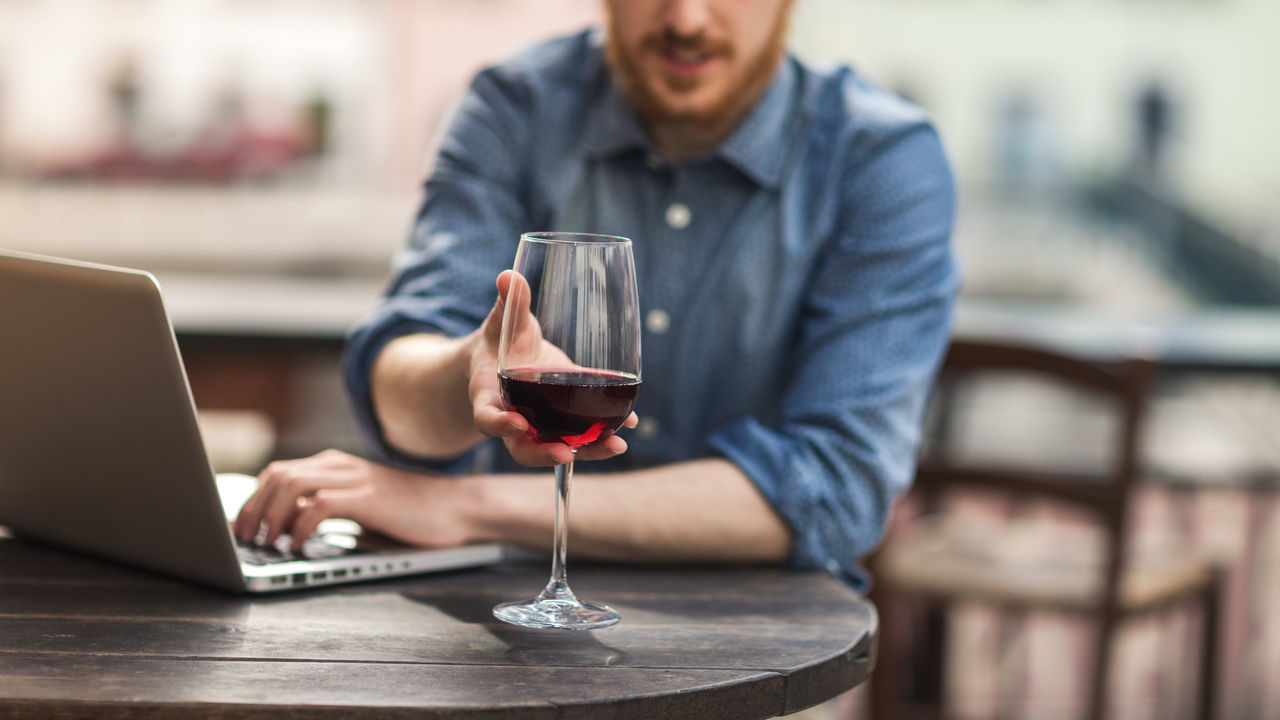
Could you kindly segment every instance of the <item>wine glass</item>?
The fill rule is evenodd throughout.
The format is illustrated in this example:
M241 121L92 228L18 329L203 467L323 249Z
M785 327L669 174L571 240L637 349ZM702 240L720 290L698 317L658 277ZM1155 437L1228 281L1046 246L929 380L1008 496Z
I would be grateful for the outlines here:
M498 356L499 385L506 406L524 417L530 425L529 434L540 442L564 442L574 452L618 430L632 410L641 379L639 311L631 241L622 237L576 233L540 232L521 235L505 306ZM608 606L577 600L567 583L565 571L568 499L573 469L573 460L555 468L556 500L551 578L545 589L532 600L503 603L493 609L496 618L520 626L540 628L589 629L610 626L621 618Z

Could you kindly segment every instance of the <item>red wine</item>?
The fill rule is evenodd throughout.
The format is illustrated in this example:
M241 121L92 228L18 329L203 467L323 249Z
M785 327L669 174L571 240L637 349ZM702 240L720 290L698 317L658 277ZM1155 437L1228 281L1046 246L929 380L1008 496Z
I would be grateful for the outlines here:
M499 373L500 390L507 407L523 416L530 424L530 436L541 442L563 442L575 448L584 446L620 428L632 409L641 381L629 374L594 370L547 368L514 368Z

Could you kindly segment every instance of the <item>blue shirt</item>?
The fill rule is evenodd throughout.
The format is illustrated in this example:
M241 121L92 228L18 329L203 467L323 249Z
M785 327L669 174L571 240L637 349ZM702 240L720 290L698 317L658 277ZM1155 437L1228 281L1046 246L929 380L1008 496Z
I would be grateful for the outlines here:
M513 261L521 231L582 231L632 238L643 318L643 385L635 408L649 433L624 432L630 448L626 454L579 470L613 471L716 456L731 460L753 483L794 532L792 566L846 573L879 541L891 502L911 482L926 399L946 344L958 273L950 247L955 201L953 180L937 134L919 109L880 90L847 67L819 73L788 56L760 99L726 141L710 155L673 165L661 160L603 60L601 34L590 31L542 45L477 75L443 141L409 243L395 259L395 275L380 311L352 332L345 375L360 426L381 458L401 465L439 467L398 454L384 442L371 406L368 373L382 346L398 335L417 332L461 336L476 329L495 302L494 278ZM453 464L453 470L522 471L499 444Z

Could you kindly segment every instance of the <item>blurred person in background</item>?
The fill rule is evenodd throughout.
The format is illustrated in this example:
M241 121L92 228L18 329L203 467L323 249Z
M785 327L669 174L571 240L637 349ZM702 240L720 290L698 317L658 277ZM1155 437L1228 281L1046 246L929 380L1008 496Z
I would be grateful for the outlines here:
M1137 136L1133 171L1137 180L1151 186L1160 183L1167 173L1165 166L1169 145L1173 135L1175 115L1175 107L1169 90L1163 82L1153 79L1144 84L1138 93L1135 104L1135 121Z
M289 531L297 548L324 517L344 517L410 543L437 547L492 540L548 548L552 533L553 495L521 471L568 461L568 446L529 439L526 419L504 408L498 389L496 355L504 299L495 299L495 277L511 263L521 232L546 228L632 237L644 320L644 382L627 437L611 436L581 450L576 486L571 524L576 556L625 561L763 562L826 570L862 586L857 563L880 539L891 502L911 481L926 399L947 341L958 276L950 246L955 201L952 177L937 134L919 109L883 91L849 68L815 71L784 50L791 0L608 0L605 27L541 44L476 76L441 145L410 240L395 261L396 273L381 308L350 336L344 373L358 421L380 463L333 451L268 466L235 525L238 536L270 542Z

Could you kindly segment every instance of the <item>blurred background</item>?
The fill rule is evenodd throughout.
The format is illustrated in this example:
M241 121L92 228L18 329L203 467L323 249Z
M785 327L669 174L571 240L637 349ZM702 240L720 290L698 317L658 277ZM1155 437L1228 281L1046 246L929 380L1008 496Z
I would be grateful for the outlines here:
M1280 718L1280 640L1280 533L1275 498L1280 482L1280 103L1272 76L1280 64L1280 3L1267 0L800 0L791 26L794 52L815 63L848 62L930 111L950 152L963 196L955 241L966 275L957 332L1015 336L1093 353L1146 352L1166 359L1144 445L1134 534L1168 537L1224 563L1228 582L1220 649L1215 656L1223 718ZM435 138L473 72L535 40L588 26L600 17L595 0L0 0L0 247L138 267L155 272L165 290L218 469L253 471L267 460L335 446L359 452L336 375L343 330L374 305L388 274L390 257L407 235ZM1053 614L1024 617L1013 634L995 613L972 607L959 611L948 652L964 659L946 679L950 706L961 717L1076 717L1084 706L1080 691L1086 633ZM1192 675L1169 657L1200 653L1179 616L1142 623L1120 635L1109 698L1116 718L1190 717ZM1087 432L1018 436L1018 448L1069 461L1091 453ZM985 444L995 448L1037 408L1033 398L997 406Z

